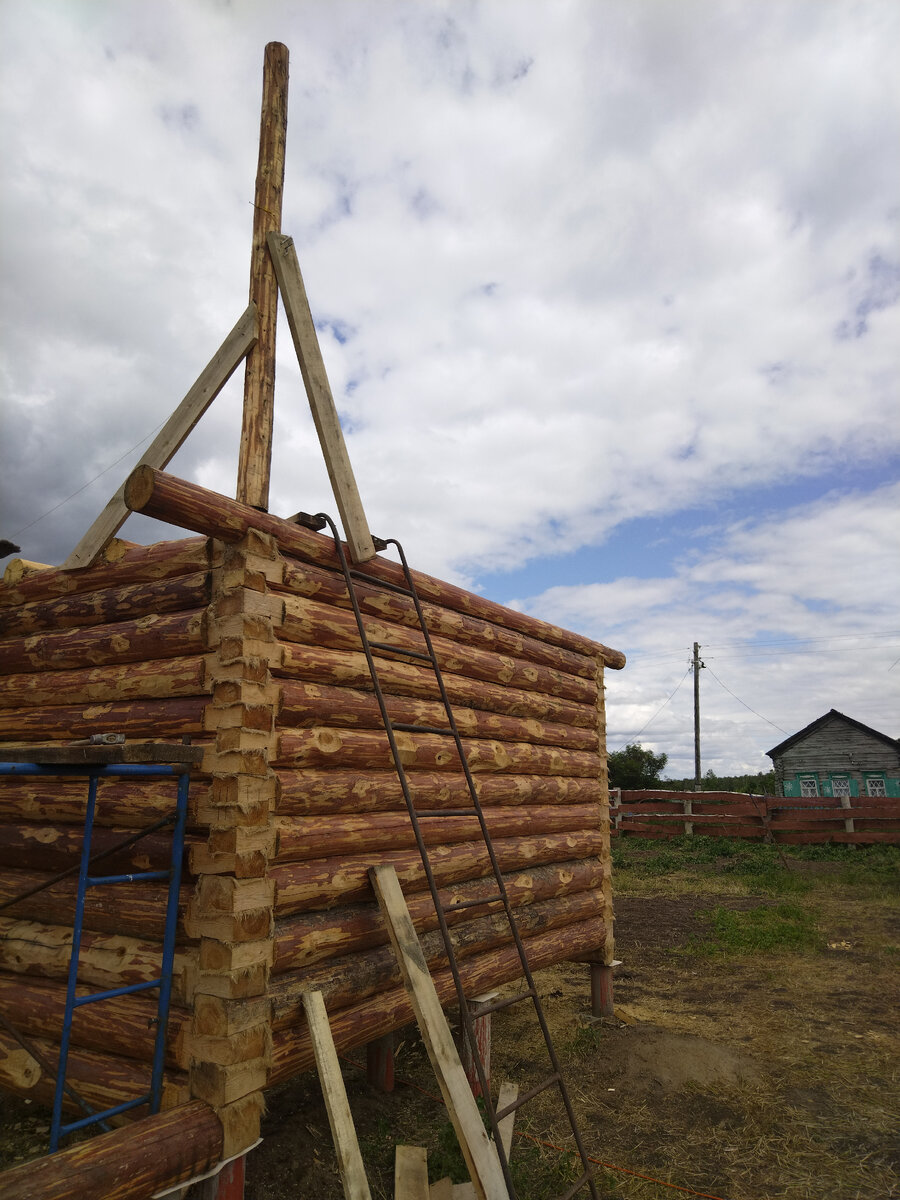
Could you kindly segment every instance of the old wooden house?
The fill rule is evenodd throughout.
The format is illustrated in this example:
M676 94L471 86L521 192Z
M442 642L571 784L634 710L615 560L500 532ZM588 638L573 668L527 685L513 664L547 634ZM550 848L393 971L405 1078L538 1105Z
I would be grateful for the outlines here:
M772 759L780 791L785 797L900 797L900 741L833 709L767 752Z

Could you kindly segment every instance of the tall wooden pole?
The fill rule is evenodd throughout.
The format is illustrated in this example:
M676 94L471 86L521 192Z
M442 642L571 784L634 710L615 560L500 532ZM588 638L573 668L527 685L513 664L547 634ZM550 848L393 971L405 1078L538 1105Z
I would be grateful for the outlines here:
M285 159L288 81L288 50L282 43L272 42L265 49L258 169L256 178L250 282L250 300L256 304L259 316L258 340L246 359L243 415L236 499L264 511L268 509L269 487L274 409L275 349L278 297L277 281L266 243L267 233L280 231Z
M694 739L695 761L695 774L694 791L702 791L701 774L700 741L700 707L699 670L702 665L699 658L699 643L693 642L693 674L694 696Z

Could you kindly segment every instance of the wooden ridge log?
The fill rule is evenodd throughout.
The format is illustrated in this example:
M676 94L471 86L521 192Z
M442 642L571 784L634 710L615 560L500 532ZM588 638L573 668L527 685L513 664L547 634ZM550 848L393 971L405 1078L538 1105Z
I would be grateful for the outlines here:
M278 772L279 784L275 810L280 815L323 815L333 813L363 814L369 812L406 811L405 800L396 770L351 771L310 769L293 771L282 767ZM604 799L600 784L596 777L482 774L475 780L481 806L544 804L601 804ZM417 811L467 807L472 803L467 783L462 773L408 771L407 781Z
M361 1045L413 1021L413 1010L405 988L398 987L337 1011L331 1019L332 1034L339 1052ZM606 927L601 919L595 918L540 933L524 942L531 970L536 970L571 957L573 953L584 953L603 943ZM501 947L473 957L460 964L460 974L465 991L471 995L516 979L521 975L521 964L515 947ZM307 1027L301 1024L295 1028L276 1031L273 1040L273 1060L269 1086L273 1086L310 1067L314 1061ZM456 998L455 986L449 969L432 976L442 1005L454 1005Z
M272 1006L272 1029L299 1023L303 991L320 990L331 1013L401 984L401 974L392 946L383 946L328 961L314 967L279 974L270 979L268 993ZM599 891L586 891L524 906L515 912L517 925L523 938L602 915L603 897ZM500 912L455 924L450 931L455 956L458 962L501 946L513 944L506 913ZM442 936L438 929L418 935L422 951L431 973L447 967L447 958Z
M197 735L203 733L203 718L208 702L207 696L193 698L149 699L118 703L104 702L0 710L0 741L55 741L86 737L97 732L123 732L130 738L174 739L188 734Z
M551 721L586 729L596 729L596 707L592 704L571 702L549 694L471 678L452 672L442 672L448 696L452 703L518 717ZM282 642L282 661L273 667L273 674L277 677L328 685L357 687L369 692L373 687L367 661L362 651L333 649L311 645ZM433 670L420 664L374 655L382 689L386 694L415 696L434 701L440 700L440 694Z
M118 933L101 933L83 930L77 980L97 990L142 983L159 977L162 963L162 943ZM0 919L0 969L14 975L49 980L66 980L71 956L72 932L71 925L55 925L2 915ZM173 994L181 1003L187 994L192 950L180 948L175 952L173 966Z
M162 941L167 896L165 880L151 883L136 882L113 884L87 890L85 902L84 928L98 932L117 933L143 938L158 931ZM74 912L77 881L70 877L3 910L3 916L71 926ZM47 880L50 873L6 868L0 875L0 902L15 898L32 887ZM190 896L190 887L182 887L179 902L179 922Z
M277 864L363 853L378 854L383 850L398 850L416 845L411 822L406 813L279 818L276 822L276 849L272 861ZM530 835L575 831L599 827L600 818L597 806L550 805L519 808L499 807L484 810L484 816L492 841L526 831ZM419 823L423 838L427 846L449 845L476 840L482 836L479 822L474 812L466 816L422 816Z
M0 823L0 866L51 872L62 870L79 863L83 844L83 829L73 825L52 826L21 823ZM172 839L171 832L163 831L150 835L103 860L99 870L106 874L117 874L148 870L168 869L171 856ZM102 828L93 832L92 852L99 855L132 834L134 830Z
M308 910L315 910L371 898L371 889L367 872L372 863L370 852L302 863L275 864L268 873L276 886L275 912L277 916ZM509 872L542 864L599 854L602 845L600 832L598 828L574 832L528 835L499 839L493 845L502 871ZM492 869L483 840L434 847L430 855L434 875L440 887L486 876ZM380 861L393 864L406 891L420 891L427 886L418 849L388 850L380 854Z
M286 680L281 687L281 701L275 724L291 729L328 724L360 729L383 729L383 723L380 709L374 692ZM596 731L561 724L496 714L476 708L453 707L453 716L460 733L465 736L560 746L578 750L597 751L599 743ZM389 695L385 697L391 721L445 728L449 726L443 703Z
M21 558L15 558L8 563L3 573L2 583L9 587L15 586L23 579L31 575L47 570L53 570L52 565L37 562Z
M15 607L33 602L109 587L110 575L115 575L117 585L144 583L193 573L211 566L210 544L204 536L145 545L118 543L118 547L126 547L114 562L108 556L91 568L75 571L52 567L22 579L14 586L0 584L0 607Z
M459 642L530 661L556 669L564 673L595 679L598 659L592 654L576 653L488 621L433 604L424 602L421 609L429 632ZM310 565L295 566L288 560L281 585L276 585L276 590L350 610L351 604L343 574ZM356 581L356 597L364 614L418 630L420 626L415 606L411 597Z
M493 683L499 683L528 691L538 691L584 704L595 704L598 693L596 682L524 660L462 644L436 635L431 638L434 651L442 670ZM284 622L278 634L282 640L346 650L360 650L360 636L353 613L301 597L289 596L284 599ZM419 631L366 616L363 623L370 641L386 643L417 654L425 653L427 649L423 635Z
M370 901L279 919L275 927L275 973L304 968L319 962L389 943L388 934L378 907ZM540 901L602 887L604 869L597 858L584 858L529 867L518 872L503 874L503 881L511 904L517 911L523 906ZM497 893L493 875L441 888L438 894L443 907L465 901L486 899L485 905L451 911L446 914L447 924L452 925L499 909L499 902L489 900ZM430 891L426 890L408 895L408 907L416 929L422 932L437 929L438 923Z
M90 1006L75 1008L71 1028L71 1041L74 1045L144 1062L152 1062L155 1044L157 1004L155 992L109 998ZM24 1038L41 1037L59 1043L64 1018L67 990L65 981L37 981L24 977L0 973L0 1011ZM185 1009L171 1007L169 1015L166 1051L166 1066L186 1070L190 1064L189 1033L192 1014ZM96 989L78 985L75 996L86 996ZM55 1064L58 1055L50 1060Z
M318 727L301 731L281 734L272 765L321 768L331 764L340 769L388 769L395 765L385 731L352 730ZM599 773L600 756L596 753L530 744L464 737L462 741L471 773L498 772L594 777ZM395 732L395 739L404 768L416 770L461 770L454 740L434 734Z
M332 539L207 490L199 486L147 467L138 467L130 476L126 486L125 499L129 508L185 528L227 541L237 541L251 528L274 536L284 553L333 570L339 566ZM413 577L421 597L427 601L521 632L530 637L588 656L597 656L615 670L625 665L625 655L589 639L501 605L451 584L414 570ZM392 561L377 556L366 563L366 572L380 579L404 586L402 569Z
M91 626L122 621L131 622L139 617L198 609L207 605L211 598L211 572L203 571L187 575L179 575L154 581L112 586L90 592L81 592L53 599L36 601L0 611L0 637L20 636L48 630Z
M0 1175L0 1192L6 1200L82 1200L144 1200L153 1194L210 1170L222 1158L223 1128L213 1109L201 1101L192 1101L127 1126L92 1138L49 1156L14 1167Z
M202 653L206 647L206 609L195 610L166 616L150 615L135 620L30 635L0 642L0 673L77 669L114 663L137 662Z
M0 1027L0 1088L19 1094L26 1094L41 1079L42 1071L40 1063L14 1038L4 1028ZM3 1178L0 1174L0 1186Z
M0 708L9 709L48 705L120 702L127 700L193 696L211 692L205 655L201 655L68 670L51 670L7 675L0 691Z
M61 776L8 776L3 780L2 805L4 819L30 823L83 825L88 791L85 779ZM99 780L94 827L122 827L131 832L175 813L177 780L173 778L148 779L134 778L122 780L113 777ZM209 780L191 778L189 795L189 826L195 826L197 807L207 802L210 790Z

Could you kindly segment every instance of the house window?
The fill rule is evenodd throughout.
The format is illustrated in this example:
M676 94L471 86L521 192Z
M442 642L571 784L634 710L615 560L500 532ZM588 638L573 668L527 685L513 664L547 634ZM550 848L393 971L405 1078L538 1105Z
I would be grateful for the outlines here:
M850 789L850 782L848 776L832 776L832 793L834 797L845 797L849 798L851 794Z
M866 791L868 796L886 796L886 791L885 780L882 775L877 777L868 777L866 780Z
M817 777L813 776L804 776L800 778L800 793L801 797L817 797L819 794Z

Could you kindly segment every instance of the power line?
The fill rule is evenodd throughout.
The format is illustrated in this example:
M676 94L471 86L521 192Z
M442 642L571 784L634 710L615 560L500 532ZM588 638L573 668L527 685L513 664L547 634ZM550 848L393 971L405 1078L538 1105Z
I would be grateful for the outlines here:
M711 669L707 667L710 674L724 690L757 717L769 724L774 728L787 735L789 732L759 713L739 697L726 686Z
M633 735L625 735L629 737L639 738L673 698L690 672L692 668L690 665L674 690L650 719L638 733Z

